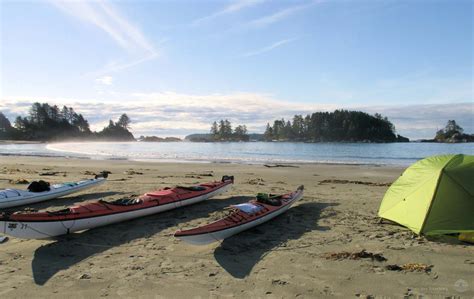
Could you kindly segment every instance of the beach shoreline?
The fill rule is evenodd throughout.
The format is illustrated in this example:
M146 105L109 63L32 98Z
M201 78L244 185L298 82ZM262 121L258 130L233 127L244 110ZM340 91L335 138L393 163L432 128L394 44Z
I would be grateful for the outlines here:
M126 160L99 160L52 157L0 156L0 189L9 188L25 189L26 185L11 184L10 180L24 179L29 181L41 179L56 183L85 179L103 170L111 172L107 183L84 192L29 206L38 210L55 210L83 202L102 199L109 200L138 195L168 186L197 184L219 179L224 175L235 175L235 185L230 192L202 203L139 219L98 228L52 240L22 240L11 238L0 246L0 296L18 297L135 297L152 298L229 297L272 298L338 296L348 297L381 296L402 297L408 294L429 296L474 296L474 282L472 275L474 264L474 247L451 240L430 240L415 236L405 228L389 224L380 224L377 215L378 207L388 186L403 172L404 167L380 165L306 164L291 163L294 167L266 167L260 164L210 163L178 163L142 162ZM202 225L218 218L226 206L247 201L259 191L279 194L291 191L303 184L305 188L304 198L286 213L265 224L231 238L223 242L201 247L189 245L174 238L173 233L177 230ZM379 261L365 258L332 260L325 257L329 254L343 251L358 252L362 250L383 255L386 261ZM390 271L385 266L420 263L433 266L429 272ZM461 279L469 284L465 290L459 287Z

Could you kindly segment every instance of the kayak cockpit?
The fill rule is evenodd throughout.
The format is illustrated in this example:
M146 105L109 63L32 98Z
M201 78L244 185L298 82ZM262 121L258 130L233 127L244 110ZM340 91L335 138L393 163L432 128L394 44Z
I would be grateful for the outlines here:
M56 211L46 211L47 214L53 216L63 216L72 214L74 212L70 209L72 208L67 208L65 209L64 209Z
M124 206L128 206L142 204L143 202L143 200L139 198L122 198L109 202L105 201L101 201L99 202L111 205Z

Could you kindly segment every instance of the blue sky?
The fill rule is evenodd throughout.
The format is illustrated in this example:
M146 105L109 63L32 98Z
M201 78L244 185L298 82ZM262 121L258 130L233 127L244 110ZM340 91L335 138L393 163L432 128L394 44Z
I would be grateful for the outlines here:
M208 131L209 123L226 116L236 123L246 123L252 131L261 131L267 121L300 113L341 108L362 110L371 113L380 112L392 120L400 133L413 138L429 137L450 118L455 118L468 131L473 132L473 5L471 1L342 1L289 1L237 0L233 1L106 1L72 2L50 1L1 1L1 48L0 109L11 118L25 112L32 101L47 101L51 103L72 105L90 119L94 128L100 129L108 120L126 111L132 116L134 134L181 135L198 131Z

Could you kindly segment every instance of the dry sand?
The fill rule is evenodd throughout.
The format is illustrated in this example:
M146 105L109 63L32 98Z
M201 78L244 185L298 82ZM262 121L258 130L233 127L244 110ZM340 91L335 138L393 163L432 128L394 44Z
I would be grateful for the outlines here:
M123 297L204 298L213 297L266 298L312 298L328 295L348 297L386 296L399 298L410 294L432 297L459 296L469 298L474 297L474 247L450 239L430 240L415 236L402 227L378 223L377 210L388 184L394 181L404 169L393 167L330 165L297 165L300 167L270 168L259 165L151 163L123 161L101 161L55 158L21 157L0 157L0 188L26 188L26 185L9 184L9 180L23 178L27 180L44 179L53 182L73 181L91 177L85 171L98 172L105 169L112 172L107 183L99 187L81 193L31 206L37 209L55 209L89 200L114 199L174 185L193 184L218 179L225 174L235 175L237 183L231 192L203 203L168 212L71 235L54 240L22 240L11 238L0 246L0 298L67 297ZM172 233L181 228L191 228L217 218L221 209L229 205L246 201L257 192L281 193L294 190L300 183L306 186L304 198L285 214L265 224L219 243L201 247L189 245L174 238ZM368 258L335 260L325 258L328 253L363 251L382 254L388 261L379 261ZM430 272L388 271L386 265L420 263L433 266ZM59 172L53 176L39 176L43 172ZM123 174L130 169L144 174ZM213 177L199 175L212 171Z

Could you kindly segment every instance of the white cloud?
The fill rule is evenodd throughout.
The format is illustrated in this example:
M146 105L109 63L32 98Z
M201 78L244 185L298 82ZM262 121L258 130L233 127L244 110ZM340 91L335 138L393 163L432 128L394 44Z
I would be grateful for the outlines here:
M102 76L104 77L100 77L96 79L96 82L106 85L112 85L113 83L113 77L111 76Z
M371 114L378 112L387 117L394 123L399 134L415 139L422 138L432 138L437 129L444 127L448 119L454 119L464 128L467 133L474 133L474 106L473 102L465 103L401 105L379 105L375 106L314 103L298 103L279 100L268 94L250 93L240 93L197 95L168 92L161 93L147 93L123 94L115 101L109 101L105 102L99 99L86 99L82 100L41 97L31 98L20 97L12 98L4 98L0 100L0 109L11 121L19 114L25 115L33 102L40 98L52 104L72 106L77 112L81 113L90 121L91 127L95 130L100 130L106 125L109 119L116 120L122 113L126 113L132 118L132 130L136 136L153 134L162 136L177 135L181 136L196 132L207 132L212 121L228 118L233 124L246 124L251 132L262 132L267 122L282 118L289 119L296 114L306 114L318 111L332 111L336 109L344 109L364 111Z
M120 13L111 3L105 0L97 1L69 1L51 0L52 3L62 11L86 23L92 24L104 32L116 42L119 46L127 51L128 55L132 57L131 60L119 63L113 63L113 65L108 65L102 69L93 73L96 75L108 72L116 71L131 67L155 58L159 56L159 52L147 38L139 28L134 25L123 16Z
M281 40L270 45L254 51L248 52L242 55L245 57L247 57L259 55L272 50L288 43L292 42L296 40L296 38L291 38L293 39L287 39Z
M193 25L199 25L205 22L228 14L235 13L243 9L258 5L262 3L266 0L239 0L233 2L221 10L216 12L212 14L198 19L193 22Z

